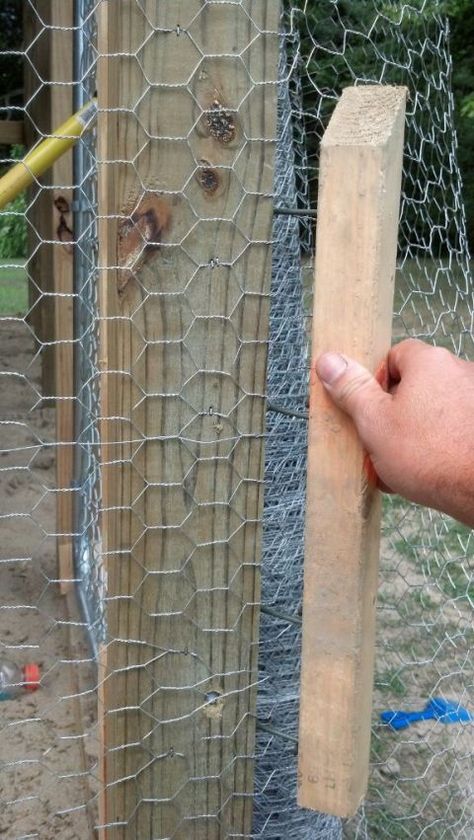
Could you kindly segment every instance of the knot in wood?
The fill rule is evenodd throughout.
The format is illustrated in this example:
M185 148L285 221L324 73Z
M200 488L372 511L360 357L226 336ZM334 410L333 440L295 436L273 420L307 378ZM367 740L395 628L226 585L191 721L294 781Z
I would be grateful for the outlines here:
M60 241L65 243L69 243L73 242L74 238L73 232L67 223L65 219L64 214L61 213L59 223L56 230L57 237Z
M118 282L118 291L123 291L132 273L137 274L159 249L162 242L163 235L170 225L171 217L170 207L167 201L154 194L145 198L133 211L126 213L118 228L118 249L119 265L121 270Z
M221 143L226 144L232 141L235 136L235 123L232 114L225 110L218 100L214 100L207 114L207 122L209 129L211 135Z
M205 696L206 704L204 707L204 712L207 717L212 720L218 720L222 718L224 703L224 699L219 690L209 690Z
M219 186L219 179L218 175L216 171L210 167L204 167L199 170L198 175L198 179L201 186L204 191L209 194L214 194Z
M70 206L68 201L65 197L61 195L56 197L54 201L55 206L60 213L65 214L70 212Z

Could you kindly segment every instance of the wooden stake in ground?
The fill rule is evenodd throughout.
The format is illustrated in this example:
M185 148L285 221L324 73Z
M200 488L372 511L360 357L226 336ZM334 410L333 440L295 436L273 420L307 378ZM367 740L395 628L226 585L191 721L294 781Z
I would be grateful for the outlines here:
M310 404L303 625L303 648L299 747L298 802L302 806L343 817L353 815L365 794L368 774L374 655L375 604L377 587L381 503L378 491L367 477L365 455L351 421L329 400L312 367ZM316 255L313 348L313 358L330 349L349 354L374 372L383 361L390 345L400 192L406 89L369 86L345 89L322 141Z

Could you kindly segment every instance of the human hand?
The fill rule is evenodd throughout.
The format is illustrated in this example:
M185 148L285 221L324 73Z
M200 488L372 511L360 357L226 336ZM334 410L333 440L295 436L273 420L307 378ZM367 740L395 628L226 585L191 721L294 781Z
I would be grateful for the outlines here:
M474 363L461 360L445 349L434 347L410 338L393 347L388 356L388 391L384 391L375 378L362 366L348 357L333 353L322 354L316 362L316 370L329 395L340 408L350 415L384 489L397 493L412 501L441 510L469 525L474 527Z

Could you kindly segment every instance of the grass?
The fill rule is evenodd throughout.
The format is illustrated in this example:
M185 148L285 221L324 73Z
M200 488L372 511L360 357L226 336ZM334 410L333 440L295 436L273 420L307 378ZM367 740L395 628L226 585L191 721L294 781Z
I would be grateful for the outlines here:
M474 605L474 574L471 563L471 568L467 567L467 558L453 558L444 565L437 579L440 587L449 598L454 600L463 599L468 599L471 605Z
M25 269L23 260L2 260L0 263L0 317L17 316L23 317L26 313L28 308L28 294L27 273Z
M406 685L399 676L399 669L391 668L393 669L386 669L382 672L375 675L375 688L382 693L390 693L398 697L402 697L406 695L407 691Z
M424 827L421 820L416 815L423 805L423 792L413 787L410 792L410 811L412 816L409 817L402 807L398 815L390 803L390 793L397 782L397 777L386 777L379 771L390 757L394 755L394 750L398 737L385 726L372 733L371 742L371 765L379 770L371 774L369 782L369 794L366 801L365 810L366 827L367 833L360 835L372 840L410 840L415 837L419 837ZM354 822L350 820L343 836L348 840L360 834L354 828ZM403 805L406 809L407 802Z
M418 832L421 826L414 826L412 821L393 814L388 810L382 808L376 812L368 814L368 825L371 832L371 837L387 840L412 840L413 837L418 836ZM412 832L417 831L416 835Z
M446 531L436 534L433 528L428 534L420 516L418 523L413 517L410 522L411 528L406 538L400 538L392 543L398 555L405 557L414 564L416 568L423 572L427 580L433 581L450 600L466 599L474 605L474 563L469 559L472 555L473 542L471 530L453 520ZM423 591L419 590L416 594L421 608L428 609L435 605Z
M472 359L474 355L471 333L471 301L467 266L461 267L455 264L449 265L446 259L434 260L422 258L418 260L406 260L404 264L397 272L395 290L393 330L393 340L397 341L410 336L417 337L460 354L465 354ZM474 263L470 263L471 276L474 270Z
M460 354L466 354L468 358L474 358L474 348L471 333L471 294L467 266L462 267L453 263L450 267L447 259L432 259L421 257L417 260L408 258L398 269L396 275L394 308L395 313L392 326L393 342L399 341L410 336L420 338L430 343L435 343ZM311 320L313 288L313 272L307 259L302 263L304 311L307 318ZM474 272L474 260L470 265L471 276Z

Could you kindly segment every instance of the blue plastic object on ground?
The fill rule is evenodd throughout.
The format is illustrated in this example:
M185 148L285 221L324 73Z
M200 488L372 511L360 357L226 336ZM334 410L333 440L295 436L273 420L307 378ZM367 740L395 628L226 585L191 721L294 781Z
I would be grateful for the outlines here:
M428 702L423 710L418 712L398 711L383 711L380 716L382 721L390 725L392 729L399 730L407 727L413 723L423 720L437 720L445 724L449 723L464 722L472 722L474 719L470 712L458 703L441 698L432 698Z

